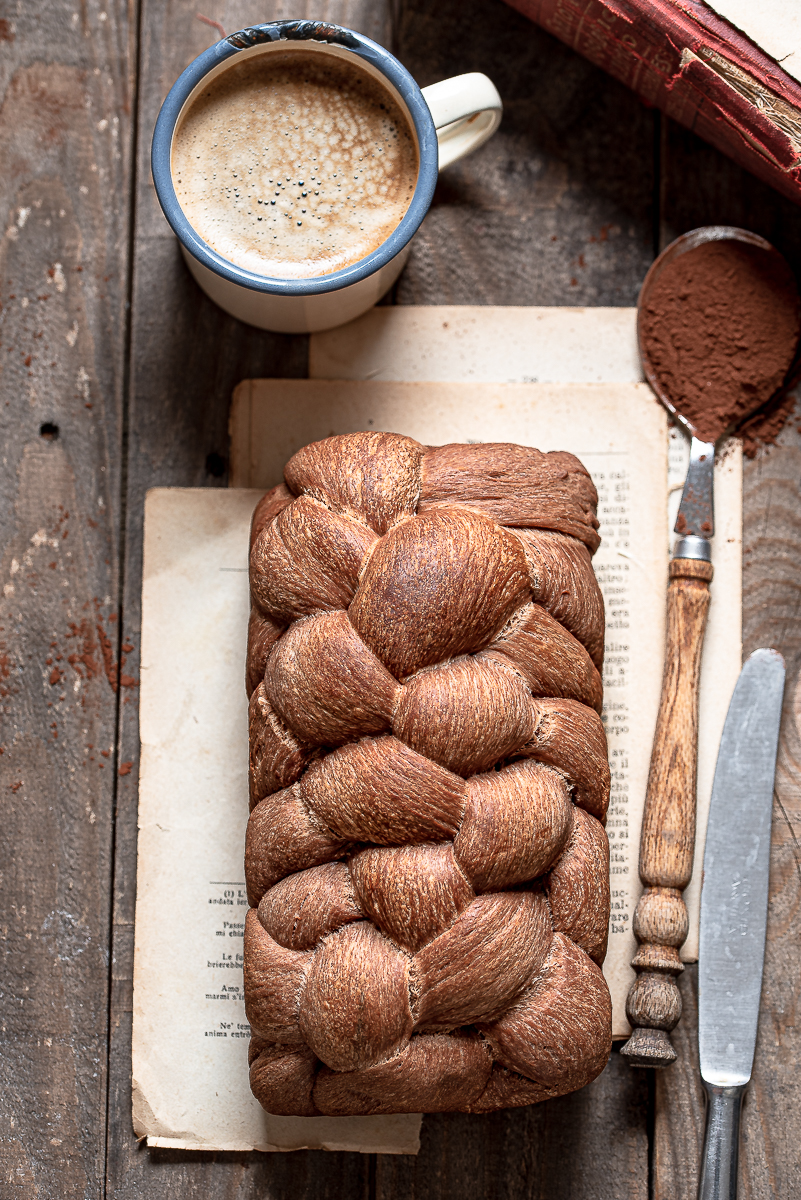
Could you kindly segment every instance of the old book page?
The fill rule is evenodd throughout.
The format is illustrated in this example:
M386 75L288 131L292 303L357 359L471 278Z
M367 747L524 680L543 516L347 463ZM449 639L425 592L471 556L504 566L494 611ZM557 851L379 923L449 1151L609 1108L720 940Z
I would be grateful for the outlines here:
M243 675L248 613L247 559L250 516L260 491L208 489L155 489L147 495L145 515L140 721L141 752L133 1032L133 1110L135 1131L153 1146L221 1150L291 1150L305 1147L414 1154L418 1150L420 1118L414 1115L347 1118L300 1118L267 1116L248 1090L247 1052L250 1033L244 1014L242 956L246 902L243 869L244 833L248 815L247 708Z
M615 1033L627 1032L623 1008L634 946L630 925L638 890L637 843L660 682L667 556L668 445L674 483L687 463L681 443L669 443L664 416L639 379L631 310L411 309L379 309L348 328L312 338L311 370L340 375L342 382L249 381L238 388L232 413L232 490L159 489L149 494L146 508L142 648L142 757L134 1012L134 1111L137 1132L153 1145L211 1149L288 1149L309 1146L414 1154L419 1143L419 1118L268 1118L248 1093L246 1058L248 1032L242 1001L243 835L247 814L247 709L242 678L247 612L247 546L250 512L260 491L279 480L285 459L304 442L358 428L392 429L431 443L453 440L516 440L546 449L572 449L584 459L600 490L603 545L595 560L607 601L607 725L614 778L609 830L612 847L613 916L607 972L615 1003ZM706 804L725 708L739 668L740 459L735 453L718 469L714 596L704 664L699 795ZM419 380L438 371L461 372L474 386L403 382L404 372ZM613 384L600 383L593 343ZM543 382L495 383L500 372L505 380L536 377ZM364 382L355 385L342 379L349 366Z
M746 0L714 0L710 7L749 37L759 47L778 62L784 71L801 82L801 9L795 0L762 0L758 5Z

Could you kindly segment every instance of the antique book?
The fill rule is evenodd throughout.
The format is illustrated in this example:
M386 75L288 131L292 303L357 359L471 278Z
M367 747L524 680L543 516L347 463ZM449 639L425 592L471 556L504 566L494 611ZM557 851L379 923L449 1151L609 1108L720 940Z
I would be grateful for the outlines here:
M635 91L644 100L694 132L796 203L801 203L801 28L798 6L785 0L774 0L752 7L739 0L720 0L711 7L700 0L507 0L512 6Z

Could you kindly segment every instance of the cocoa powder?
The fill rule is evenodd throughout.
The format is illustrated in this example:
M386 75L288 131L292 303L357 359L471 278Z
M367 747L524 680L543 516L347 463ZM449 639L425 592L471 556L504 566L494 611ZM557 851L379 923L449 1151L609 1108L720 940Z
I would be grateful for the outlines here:
M711 442L769 402L781 388L794 357L801 328L801 308L793 274L779 252L743 242L724 240L704 243L670 261L656 277L640 315L641 338L660 387L703 440ZM758 418L748 422L748 442L752 448L760 438ZM773 412L764 440L772 440L776 416Z

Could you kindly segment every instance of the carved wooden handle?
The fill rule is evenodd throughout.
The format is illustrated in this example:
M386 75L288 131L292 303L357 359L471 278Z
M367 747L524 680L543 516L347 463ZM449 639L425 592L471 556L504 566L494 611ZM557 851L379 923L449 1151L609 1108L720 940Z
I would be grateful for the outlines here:
M678 951L688 933L688 916L682 893L691 878L695 837L699 678L702 647L710 599L709 586L714 571L710 563L693 559L674 559L670 564L670 580L668 589L665 669L650 768L640 846L639 874L646 887L634 914L634 932L640 945L632 963L638 975L628 995L626 1012L634 1031L622 1051L632 1065L658 1067L670 1065L676 1057L669 1035L681 1016L681 999L675 976L683 970Z

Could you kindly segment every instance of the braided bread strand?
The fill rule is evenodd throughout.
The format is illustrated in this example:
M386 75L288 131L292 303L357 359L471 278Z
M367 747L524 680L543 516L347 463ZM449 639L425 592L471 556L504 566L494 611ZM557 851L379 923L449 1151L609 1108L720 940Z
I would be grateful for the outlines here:
M611 1004L602 972L609 915L609 849L603 827L609 795L609 768L600 716L604 608L590 560L599 543L595 487L575 457L505 444L425 446L399 435L365 432L325 439L301 449L286 465L285 482L266 494L254 511L250 557L251 613L245 676L250 702L250 817L246 840L245 999L251 1030L251 1089L269 1113L303 1115L454 1111L482 1112L541 1101L585 1085L601 1071L611 1048Z

